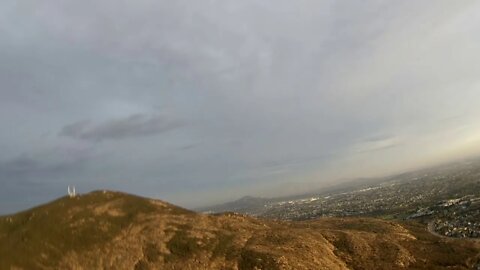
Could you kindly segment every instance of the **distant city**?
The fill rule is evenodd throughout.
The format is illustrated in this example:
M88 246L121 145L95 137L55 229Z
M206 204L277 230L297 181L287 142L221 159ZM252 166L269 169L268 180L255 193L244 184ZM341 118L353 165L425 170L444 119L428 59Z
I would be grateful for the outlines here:
M417 221L423 223L432 233L446 237L465 238L480 238L480 159L470 160L380 179L360 180L352 188L345 185L323 191L287 198L264 199L260 198L246 197L238 201L202 210L209 212L220 212L231 211L263 218L283 220L309 220L321 217L334 217L365 216L408 221Z

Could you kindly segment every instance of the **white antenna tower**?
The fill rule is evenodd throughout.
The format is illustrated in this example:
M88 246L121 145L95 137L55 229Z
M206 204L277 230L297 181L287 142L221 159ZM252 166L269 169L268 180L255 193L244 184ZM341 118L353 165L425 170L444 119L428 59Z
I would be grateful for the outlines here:
M72 198L76 196L75 186L71 186L69 185L67 189L67 192L70 198Z

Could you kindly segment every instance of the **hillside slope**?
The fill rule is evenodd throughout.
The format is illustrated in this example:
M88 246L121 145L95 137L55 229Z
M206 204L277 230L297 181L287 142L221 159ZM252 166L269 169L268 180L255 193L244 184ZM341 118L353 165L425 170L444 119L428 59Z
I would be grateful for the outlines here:
M202 215L163 202L115 192L103 192L99 191L72 198L64 197L45 205L15 215L0 217L0 269L402 269L470 269L478 263L480 249L477 243L472 241L445 239L430 235L423 226L413 223L402 223L364 218L331 218L305 222L283 222L257 219L236 214Z

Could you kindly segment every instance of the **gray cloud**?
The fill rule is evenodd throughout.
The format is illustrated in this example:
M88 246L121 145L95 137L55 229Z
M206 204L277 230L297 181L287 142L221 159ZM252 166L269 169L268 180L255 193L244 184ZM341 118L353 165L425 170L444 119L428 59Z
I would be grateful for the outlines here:
M39 163L35 160L25 155L23 155L16 158L0 163L0 175L4 178L17 178L14 176L18 175L29 174L38 171L40 168Z
M401 145L401 140L395 137L389 137L391 138L381 139L377 139L363 142L353 146L355 152L359 153L372 152L377 151L384 150L396 147Z
M188 207L248 194L274 196L283 192L281 187L301 183L316 186L347 178L386 174L480 152L480 95L477 72L480 68L479 2L439 0L434 3L405 1L385 2L373 0L359 3L309 0L256 0L170 1L163 0L103 1L3 0L0 4L0 164L0 183L10 183L0 197L0 205L6 205L31 192L15 183L44 183L35 190L39 202L63 193L67 184L76 183L79 190L110 188L157 197Z
M6 161L0 162L0 182L4 184L8 182L21 185L28 184L44 184L51 181L55 181L63 177L70 176L81 171L88 159L79 158L68 160L63 160L49 161L43 160L39 157L35 158L31 157L26 154L22 154L21 156Z
M93 141L114 140L119 140L128 138L132 138L140 136L150 136L169 131L178 128L184 124L179 121L175 121L164 116L152 116L141 114L135 114L123 119L110 120L99 124L92 124L91 121L81 121L63 127L59 134L62 136L66 136L78 139Z

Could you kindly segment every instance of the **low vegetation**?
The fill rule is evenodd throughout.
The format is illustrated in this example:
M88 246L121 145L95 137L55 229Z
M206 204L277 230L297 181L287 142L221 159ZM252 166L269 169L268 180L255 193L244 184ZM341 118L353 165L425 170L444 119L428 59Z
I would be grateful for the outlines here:
M297 222L286 222L262 220L232 213L211 216L199 214L161 202L115 192L94 192L74 198L61 198L48 204L17 214L0 218L0 269L145 269L356 269L470 269L478 264L480 249L476 241L443 239L430 234L423 225L412 221L403 223L371 218L325 218L317 220Z

